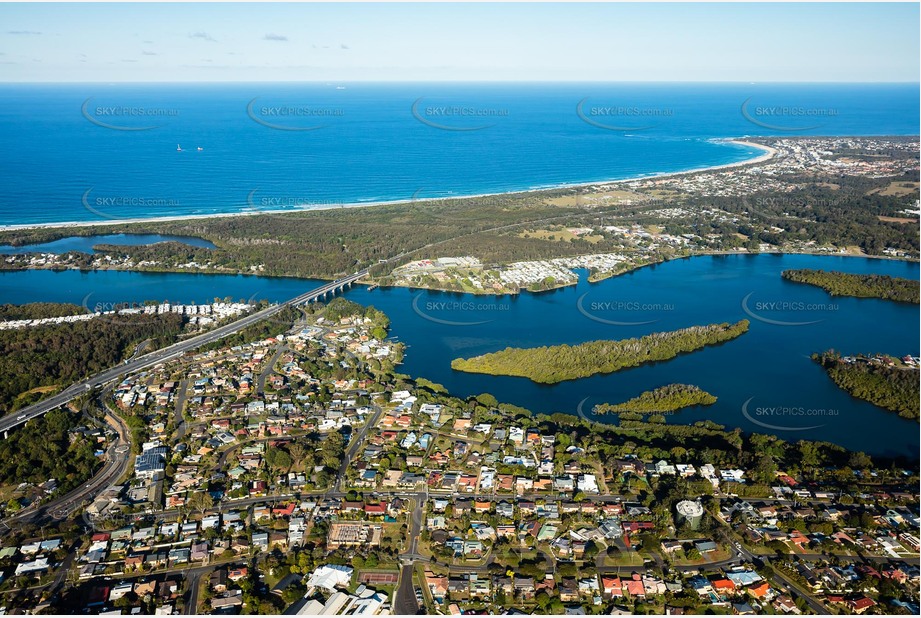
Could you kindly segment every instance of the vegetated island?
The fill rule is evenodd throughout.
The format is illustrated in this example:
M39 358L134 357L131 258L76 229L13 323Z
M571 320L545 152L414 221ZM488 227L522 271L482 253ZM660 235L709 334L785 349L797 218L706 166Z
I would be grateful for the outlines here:
M842 356L832 350L821 354L813 354L812 358L824 368L831 379L841 388L854 397L867 401L879 407L896 412L903 418L918 420L921 413L919 406L919 397L921 393L917 360L906 356L902 361L885 355L867 356Z
M682 353L690 352L736 338L748 330L749 320L742 320L733 324L722 323L691 327L667 332L652 333L641 337L622 340L598 340L571 346L567 344L532 348L512 348L467 359L460 358L452 360L451 369L467 372L528 378L535 382L548 384L600 374L609 373L651 362L668 360Z
M619 404L600 404L594 407L593 411L597 414L636 414L640 415L673 412L688 407L700 405L711 405L717 401L716 397L694 385L682 384L669 384L642 393L638 396Z
M892 277L884 275L865 275L812 269L783 270L782 277L793 282L804 283L820 287L835 296L848 296L866 298L874 298L919 304L919 281L910 279Z

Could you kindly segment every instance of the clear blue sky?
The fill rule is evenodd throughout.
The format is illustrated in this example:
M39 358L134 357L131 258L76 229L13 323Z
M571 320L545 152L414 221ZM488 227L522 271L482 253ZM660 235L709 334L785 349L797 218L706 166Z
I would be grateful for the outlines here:
M46 81L459 81L520 80L529 81L919 81L919 7L918 3L710 4L560 4L156 4L0 4L0 82Z

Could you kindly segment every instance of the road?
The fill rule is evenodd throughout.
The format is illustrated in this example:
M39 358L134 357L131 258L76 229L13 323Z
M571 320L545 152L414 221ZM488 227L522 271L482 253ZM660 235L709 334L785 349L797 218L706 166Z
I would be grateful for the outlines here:
M544 223L571 216L563 215L484 228L447 239L426 244L386 259L379 259L378 263L309 291L288 301L245 316L235 321L202 334L142 356L136 357L141 348L136 349L134 355L125 362L68 387L60 393L0 419L0 435L6 437L11 429L71 401L81 393L111 381L127 373L141 370L174 358L205 344L210 343L274 315L287 307L304 304L341 290L369 274L373 266L392 263L412 254L429 249L449 241L456 241L467 236L501 231L525 225ZM602 215L604 211L595 211L593 215Z
M184 578L189 597L184 610L184 614L189 615L194 615L198 613L197 611L199 600L200 581L203 575L210 574L214 567L205 566L200 568L190 569L184 573Z
M349 446L347 447L343 457L343 461L337 474L336 481L333 487L333 491L337 493L341 492L341 484L346 475L349 464L352 460L361 446L370 428L376 427L381 415L383 411L379 406L373 405L372 407L374 411L359 430L357 435L352 436Z
M394 602L394 613L397 615L413 615L418 613L420 608L415 593L413 584L414 564L406 564L401 570L400 579L395 595Z
M367 275L369 270L365 268L350 275L325 284L285 302L247 315L235 321L207 332L141 356L131 358L122 363L72 385L55 395L0 419L0 433L5 437L10 430L73 400L80 395L99 386L110 382L126 374L142 370L178 357L187 352L220 339L275 315L287 307L307 303L340 290Z
M179 443L184 436L187 429L187 424L183 413L185 402L187 398L188 380L184 379L178 381L176 398L174 404L174 442Z
M777 589L789 591L793 595L802 597L812 611L820 615L827 615L831 613L828 608L811 593L797 583L793 581L777 569L773 569L773 575L770 579ZM739 556L750 562L770 565L770 561L767 557L761 556L757 556L749 551L739 542L733 543L736 552ZM786 585L778 585L778 581Z
M259 396L264 396L264 388L265 382L269 375L273 373L276 364L282 355L289 350L286 345L279 345L277 349L264 365L264 367L257 377L256 384L256 391Z
M106 460L102 468L85 484L60 497L40 506L36 509L23 511L7 519L4 523L11 529L18 523L43 523L53 519L64 519L86 501L107 488L124 474L128 468L130 455L130 431L122 420L108 411L105 417L106 422L115 429L118 435L107 451Z

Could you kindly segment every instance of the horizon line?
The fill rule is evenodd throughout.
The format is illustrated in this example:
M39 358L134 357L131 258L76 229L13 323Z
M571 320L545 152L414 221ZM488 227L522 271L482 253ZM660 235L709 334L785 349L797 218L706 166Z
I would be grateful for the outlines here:
M845 85L920 85L921 80L871 81L811 80L778 81L774 80L615 80L604 79L562 80L512 80L506 79L458 80L418 79L396 80L374 80L352 79L343 80L329 79L308 79L304 80L187 80L70 80L0 80L0 85L21 84L176 84L191 85L228 84L267 84L271 83L282 84L300 83L307 84L416 84L421 83L494 84L577 84L581 83L638 84L707 84L780 85L785 84L798 85L802 84Z

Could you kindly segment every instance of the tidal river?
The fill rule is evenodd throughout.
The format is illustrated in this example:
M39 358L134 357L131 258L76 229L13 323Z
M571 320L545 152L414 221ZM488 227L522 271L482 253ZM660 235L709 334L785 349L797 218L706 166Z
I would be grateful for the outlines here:
M828 256L732 255L695 257L644 268L593 285L583 279L575 286L546 293L493 297L392 288L353 287L345 296L355 302L374 305L390 315L392 336L409 345L403 371L444 384L453 394L463 396L487 392L533 411L591 415L591 407L602 402L620 403L646 390L676 382L696 385L719 397L717 403L706 408L689 409L667 417L670 424L710 419L727 426L777 435L787 440L818 439L874 454L918 456L919 425L851 397L830 381L808 355L832 348L847 353L919 354L919 306L879 300L832 297L819 288L784 281L779 274L787 268L812 268L919 278L919 264L886 260ZM665 362L548 386L524 379L461 373L451 370L449 361L505 348L578 343L594 339L620 339L701 324L750 320L750 331L737 339ZM0 273L0 303L71 302L93 309L131 301L207 302L216 298L285 300L317 285L318 281L248 276L30 270Z

